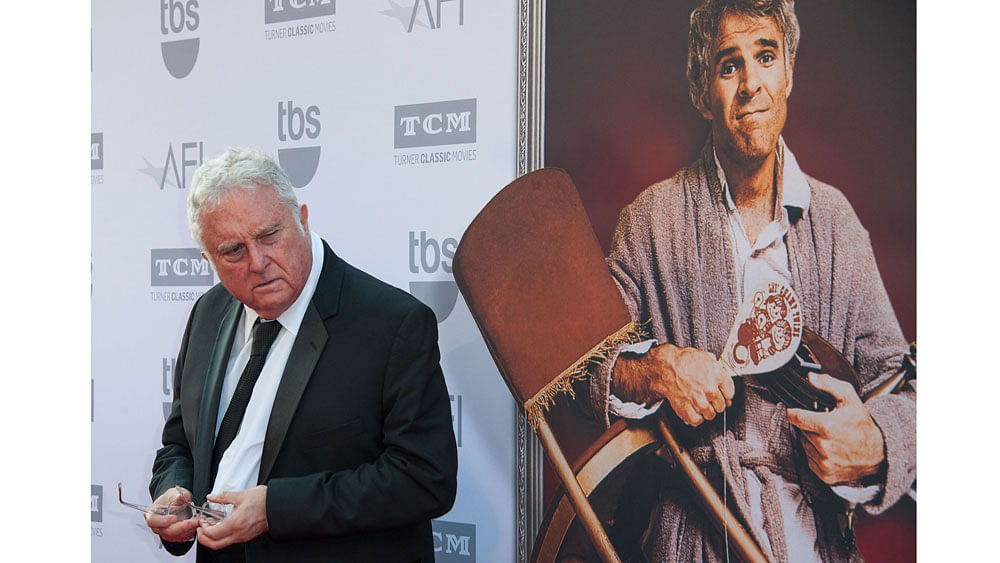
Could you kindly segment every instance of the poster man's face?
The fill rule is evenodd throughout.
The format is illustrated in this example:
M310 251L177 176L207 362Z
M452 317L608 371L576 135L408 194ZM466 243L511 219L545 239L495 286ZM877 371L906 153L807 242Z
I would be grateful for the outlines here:
M787 113L787 99L792 87L791 65L786 64L782 33L772 18L756 18L735 14L726 14L721 21L718 36L713 48L707 96L709 107L701 109L703 116L712 121L712 129L715 146L731 160L745 164L758 164L774 151L785 122Z

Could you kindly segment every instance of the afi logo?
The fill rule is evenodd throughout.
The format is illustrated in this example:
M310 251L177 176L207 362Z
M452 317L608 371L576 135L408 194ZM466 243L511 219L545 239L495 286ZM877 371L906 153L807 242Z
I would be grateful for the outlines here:
M164 189L168 182L168 177L173 180L172 185L178 189L185 189L187 180L197 167L201 165L204 157L203 142L186 142L181 144L181 148L178 153L180 157L180 166L178 166L178 160L174 153L172 144L168 145L168 149L159 183L160 190ZM173 174L168 175L168 171Z
M91 484L91 522L103 522L103 485L97 485Z
M91 148L90 152L91 158L91 170L98 170L103 169L103 133L92 133L91 138Z
M435 561L439 563L466 562L475 563L475 525L470 524L450 522L441 520L432 520L432 533L435 556Z
M462 446L462 395L449 394L453 426L453 430L455 434L458 448Z
M448 275L452 273L452 262L458 242L453 238L447 238L440 242L433 238L427 236L426 231L420 231L418 240L417 233L410 231L408 243L410 273L422 273L433 274L441 270ZM410 281L409 292L433 310L440 324L452 313L456 303L458 293L457 286L453 280L446 281Z
M172 387L173 375L176 364L176 358L162 358L162 392L168 399L172 393ZM164 420L165 422L171 412L172 401L168 400L162 403Z
M304 136L310 140L318 139L321 130L320 109L313 104L304 109L295 105L293 101L278 102L277 117L278 125L277 134L279 142L298 141ZM281 148L277 150L279 163L287 173L293 186L299 188L306 186L313 178L318 167L321 151L321 146L311 146L291 148Z
M323 16L336 15L336 0L264 0L265 9L264 14L266 24L271 24Z
M165 36L197 31L200 24L199 7L198 0L160 0L160 32ZM161 52L165 66L171 75L179 79L186 77L192 70L196 62L200 43L199 38L195 37L161 42Z
M214 283L212 270L208 262L201 254L198 248L184 248L180 249L151 249L151 286L210 286Z
M407 8L405 4L401 5L392 0L388 0L390 8L379 12L399 20L404 26L408 33L413 31L415 25L437 29L441 27L444 22L442 18L442 5L447 4L452 14L448 20L450 22L454 21L454 12L457 8L458 15L457 20L459 26L464 26L464 0L414 0L412 8ZM436 8L432 12L432 5Z

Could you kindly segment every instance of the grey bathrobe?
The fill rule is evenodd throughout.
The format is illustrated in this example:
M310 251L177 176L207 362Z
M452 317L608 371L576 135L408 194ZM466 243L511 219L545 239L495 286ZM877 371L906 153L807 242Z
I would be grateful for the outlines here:
M649 187L621 213L608 262L634 320L651 320L653 335L661 342L721 353L739 307L733 246L722 192L710 142L698 160L671 178ZM832 187L809 177L811 203L803 216L790 208L790 227L786 240L793 286L803 305L804 324L837 347L853 364L868 390L899 368L907 346L878 272L868 235L844 196ZM721 487L723 465L728 467L729 507L749 522L745 468L751 468L762 481L765 524L771 547L767 554L773 560L786 560L782 518L777 508L777 488L788 482L799 483L814 515L820 553L825 561L857 560L857 550L847 551L841 538L843 502L809 470L794 430L787 422L785 409L752 377L747 377L734 405L727 411L728 427L724 434L721 416L696 428L678 428L696 460ZM658 561L725 561L723 542L675 476L664 476L659 503L645 548L648 558ZM905 493L916 477L915 384L901 394L869 400L865 405L884 435L886 460L883 492L863 508L873 514L887 509ZM590 402L598 416L608 421L609 372L607 367L590 381ZM749 446L743 439L749 426L755 425L768 442L763 451ZM760 530L750 530L762 546Z

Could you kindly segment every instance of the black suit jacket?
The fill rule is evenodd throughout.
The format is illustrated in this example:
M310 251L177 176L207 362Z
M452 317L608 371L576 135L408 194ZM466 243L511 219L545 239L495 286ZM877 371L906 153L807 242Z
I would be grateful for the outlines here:
M324 243L324 263L315 293L304 317L280 382L266 431L258 483L268 485L266 507L269 531L245 544L247 561L434 561L430 519L446 512L453 504L456 488L457 454L447 390L439 364L436 320L431 310L411 296L345 263ZM220 283L200 298L191 311L176 364L172 410L164 426L161 449L155 454L150 491L154 499L175 484L188 488L199 505L210 491L209 475L221 387L242 306ZM185 553L193 543L163 543L176 556ZM212 560L213 551L199 545L199 562Z

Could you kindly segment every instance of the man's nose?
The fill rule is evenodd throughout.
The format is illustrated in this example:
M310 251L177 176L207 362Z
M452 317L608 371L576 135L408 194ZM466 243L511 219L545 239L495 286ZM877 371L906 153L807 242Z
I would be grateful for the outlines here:
M761 83L759 71L755 65L751 64L745 66L741 79L739 93L744 99L752 99L761 89Z
M263 248L254 242L247 245L247 249L249 258L249 266L251 271L255 273L262 273L266 269L269 262L269 258Z

